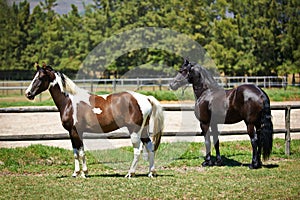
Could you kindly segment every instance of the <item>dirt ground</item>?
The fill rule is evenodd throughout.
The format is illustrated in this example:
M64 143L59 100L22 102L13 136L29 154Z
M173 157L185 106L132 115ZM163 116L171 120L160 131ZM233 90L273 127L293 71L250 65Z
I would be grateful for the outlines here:
M41 113L0 113L0 136L19 135L50 134L68 134L66 130L62 127L58 112L43 112ZM200 131L200 126L192 111L164 111L165 119L165 132L191 132ZM47 145L63 147L64 148L71 149L71 144L69 140L58 140L50 141L44 140L42 141L0 141L0 147L8 147L27 146L31 144L40 143ZM95 148L95 140L90 144L88 139L86 142L87 146L91 149L98 148L114 148L122 146L132 145L131 144L129 139L115 139L111 140L105 139L99 139ZM285 128L284 110L272 110L274 129L281 129ZM164 142L188 140L189 141L203 141L203 137L196 136L188 137L177 136L173 137L163 137L162 141ZM293 109L291 112L291 128L299 128L300 126L299 122L300 118L300 109ZM236 130L246 130L246 127L243 122L230 125L224 125L220 128L225 131ZM221 140L244 140L248 140L248 135L243 135L241 136L221 136ZM300 102L284 102L283 104L300 104ZM298 134L292 132L292 137L298 137ZM285 137L282 133L280 137ZM271 103L274 104L281 104L279 103ZM126 129L122 130L126 132Z

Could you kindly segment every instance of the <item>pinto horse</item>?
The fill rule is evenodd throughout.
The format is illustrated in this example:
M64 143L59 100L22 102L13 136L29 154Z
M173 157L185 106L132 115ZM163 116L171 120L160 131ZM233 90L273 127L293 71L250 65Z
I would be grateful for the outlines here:
M226 91L221 87L218 84L208 70L201 66L195 63L192 63L185 59L183 64L180 69L179 72L170 84L171 90L176 90L180 87L190 83L192 84L196 101L195 104L195 116L200 122L200 127L205 138L206 153L205 160L202 164L202 166L222 165L219 147L219 141L218 137L219 133L218 128L218 124L231 124L244 121L247 127L247 132L251 140L252 150L252 161L248 168L253 169L262 168L261 155L262 151L264 160L268 159L272 150L273 132L273 125L271 119L270 102L268 96L263 90L252 84L244 84L232 89ZM215 151L216 149L216 161L214 164L211 159L211 146L210 135L213 136Z
M54 70L48 66L40 67L36 63L37 71L34 78L26 91L26 98L33 100L35 96L48 89L60 113L61 121L63 126L69 133L73 149L75 161L75 169L72 177L80 175L84 177L87 176L88 170L85 157L83 141L83 132L100 133L105 133L110 132L122 127L127 127L130 134L132 144L134 148L134 158L128 173L125 177L129 177L134 176L142 148L144 148L148 154L149 166L149 177L153 177L156 174L154 162L155 152L158 148L162 134L162 130L164 125L164 121L163 110L159 102L153 96L146 96L133 92L124 92L107 95L99 96L91 94L75 85L67 76ZM150 117L153 118L153 137L151 141L149 135L149 123ZM80 169L80 161L82 164L82 172Z

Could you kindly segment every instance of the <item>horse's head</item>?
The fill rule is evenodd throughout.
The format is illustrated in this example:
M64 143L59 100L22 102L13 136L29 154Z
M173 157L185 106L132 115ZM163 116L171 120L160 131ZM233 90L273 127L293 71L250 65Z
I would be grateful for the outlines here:
M37 69L37 70L36 74L31 83L27 89L25 93L26 97L31 100L32 100L36 97L35 96L48 89L50 85L50 84L55 78L54 70L49 66L46 66L44 63L42 68L36 62L35 65Z
M184 63L183 64L180 68L177 75L175 77L169 85L172 90L176 90L181 87L189 83L190 83L190 74L192 66L192 64L186 59L184 59Z

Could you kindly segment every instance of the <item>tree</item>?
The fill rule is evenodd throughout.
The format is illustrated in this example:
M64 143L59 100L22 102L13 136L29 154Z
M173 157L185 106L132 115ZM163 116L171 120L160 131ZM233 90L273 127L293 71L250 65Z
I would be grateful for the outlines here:
M17 4L10 4L5 0L0 0L0 69L20 69L31 70L33 61L44 61L60 70L76 72L83 62L95 66L95 70L103 71L103 67L112 72L121 75L138 66L147 69L151 66L157 71L171 71L164 66L171 66L176 70L182 63L181 56L194 48L177 37L178 45L171 53L159 48L144 48L142 44L136 44L137 48L117 58L106 66L101 66L110 55L121 52L122 47L135 43L134 38L121 41L117 39L105 47L105 53L93 55L86 60L87 55L99 44L120 33L142 27L155 27L166 28L186 35L204 47L215 62L218 69L226 75L263 75L293 73L299 73L300 59L300 10L300 2L296 0L259 0L255 1L249 0L242 1L236 0L218 0L194 1L168 0L164 1L154 0L147 1L131 0L124 1L120 0L94 0L93 5L84 5L85 11L80 15L77 6L72 4L69 13L61 15L55 12L54 8L58 5L56 0L45 0L35 7L31 14L28 1L24 1ZM170 39L166 41L161 40L169 36L165 33L156 38L151 38L151 33L145 39L151 41L156 40L161 43L168 42L177 42Z

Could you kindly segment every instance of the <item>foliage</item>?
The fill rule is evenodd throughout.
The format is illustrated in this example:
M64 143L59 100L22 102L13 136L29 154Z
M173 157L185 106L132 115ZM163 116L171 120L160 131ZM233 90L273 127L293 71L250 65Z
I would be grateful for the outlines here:
M79 13L77 7L73 4L68 14L60 14L55 12L56 0L46 0L37 5L30 11L30 5L27 1L11 4L6 0L0 0L0 70L13 70L17 69L32 70L32 63L36 61L43 61L54 66L63 71L77 71L89 52L101 42L118 33L140 27L158 27L167 28L185 34L196 41L206 49L217 65L218 69L226 75L263 75L293 73L299 73L300 47L300 16L299 12L300 0L285 0L233 1L229 0L213 1L184 1L178 0L156 1L142 1L136 0L118 1L100 1L96 0L90 5L85 5L83 13ZM106 68L110 71L116 71L120 75L132 68L146 63L159 64L158 70L163 70L162 66L172 66L177 69L183 60L177 55L150 48L137 50L124 55ZM114 46L108 46L108 51L115 51Z
M128 169L111 168L107 167L107 163L114 162L118 156L121 160L124 153L132 154L132 148L128 147L112 150L105 150L99 160L88 150L87 155L90 177L86 179L80 178L71 178L73 167L73 155L72 151L58 148L39 145L35 145L24 148L0 149L0 178L0 188L3 192L0 198L27 199L46 199L50 197L56 199L184 199L220 199L224 198L237 199L259 198L264 199L298 199L300 195L299 188L300 176L299 172L300 156L300 140L291 140L292 155L289 157L284 155L284 139L274 139L273 152L269 161L264 162L263 169L249 170L247 166L251 159L251 146L249 141L227 142L220 143L225 166L205 168L200 167L203 158L200 152L205 146L201 143L181 143L186 147L181 157L174 158L172 162L162 164L158 161L158 177L151 179L146 176L146 171L139 169L137 177L130 179L123 178ZM162 143L159 149L165 156L170 155L177 150L176 143Z
M157 90L159 91L139 91L139 93L149 96L149 95L154 96L157 100L162 101L162 100L169 101L174 101L178 100L178 98L174 92L172 91L161 91Z

